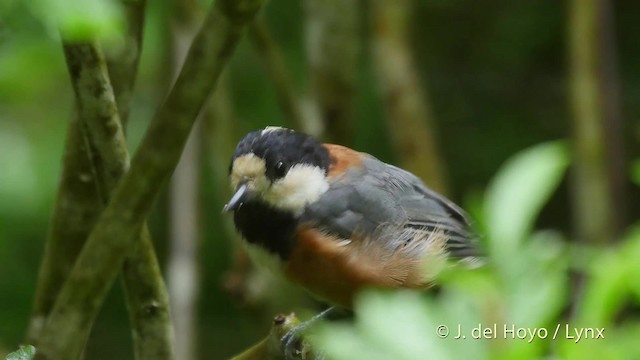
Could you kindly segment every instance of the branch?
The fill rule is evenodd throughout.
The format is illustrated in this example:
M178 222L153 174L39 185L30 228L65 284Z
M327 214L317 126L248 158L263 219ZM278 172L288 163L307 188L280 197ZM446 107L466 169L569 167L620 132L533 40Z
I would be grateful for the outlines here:
M37 344L43 328L61 288L69 273L89 233L93 227L102 209L103 202L99 195L95 180L96 176L91 159L91 152L86 142L82 125L82 121L74 108L74 112L69 122L65 144L62 172L52 216L46 241L46 246L37 282L33 308L26 336L25 343Z
M360 50L360 43L358 35L360 9L358 0L305 0L305 41L307 57L309 62L311 78L311 92L328 136L332 141L343 144L353 143L354 129L355 99L358 57Z
M143 220L147 217L155 198L175 167L195 119L206 98L214 87L221 70L226 63L241 36L246 24L252 20L262 4L262 0L220 0L212 7L203 26L194 41L181 72L167 99L154 116L144 139L132 162L131 168L114 192L111 200L94 228L57 300L44 330L39 350L39 359L70 359L78 356L77 350L81 348L84 337L78 335L87 333L127 253L131 250Z
M447 192L444 170L438 150L437 138L434 134L433 116L429 107L425 91L418 82L419 74L413 61L408 38L408 27L413 0L399 0L395 1L373 0L372 5L373 54L384 102L386 106L388 127L391 133L394 146L401 159L402 166L420 177L435 190L442 193Z
M173 327L170 316L168 294L162 276L149 230L146 223L142 226L139 243L128 256L122 269L124 291L132 330L134 352L136 360L172 359L174 351ZM116 53L107 53L106 59L111 83L118 108L122 131L126 133L127 121L142 48L143 31L146 5L146 0L121 0L127 18L125 45ZM102 158L118 155L116 149L112 149L107 153L100 154ZM111 192L120 178L110 180L109 192ZM117 143L118 147L126 149L126 143ZM91 138L96 138L98 134L89 134ZM109 197L110 193L102 197Z
M152 242L148 227L145 222L139 235L140 239L125 261L122 270L127 307L132 328L135 359L140 360L163 360L174 359L174 333L170 316L168 295Z
M111 193L128 168L129 160L126 143L117 108L102 54L98 46L93 44L71 44L65 43L64 49L75 93L80 117L85 123L87 140L93 149L93 164L101 175L96 179L104 207L108 203ZM169 315L168 300L147 227L143 223L138 243L128 257L128 262L136 265L124 267L123 276L132 325L136 359L163 359L172 358L172 329ZM83 342L78 341L78 346L82 346Z
M278 102L290 127L301 131L308 132L313 128L305 118L301 108L301 104L293 84L284 59L280 50L272 38L268 28L263 19L259 18L253 22L249 28L249 34L254 48L260 57L274 86Z
M271 328L268 335L262 340L240 354L231 358L231 360L282 360L284 352L281 345L281 340L284 335L300 323L300 322L293 313L286 315L280 314L275 317ZM303 359L314 359L310 348L306 342L303 342L301 351L304 355L299 356Z
M106 58L110 80L115 97L123 130L126 132L134 86L137 75L140 56L142 49L142 39L145 15L146 0L120 0L126 17L126 24L124 45L117 49L116 53L106 52Z

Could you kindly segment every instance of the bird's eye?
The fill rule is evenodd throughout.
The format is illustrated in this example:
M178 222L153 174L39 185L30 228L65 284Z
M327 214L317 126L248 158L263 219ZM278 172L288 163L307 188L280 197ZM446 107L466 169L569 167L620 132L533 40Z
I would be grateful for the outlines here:
M286 164L284 162L280 161L276 164L275 169L275 175L278 177L282 177L285 175L287 168Z

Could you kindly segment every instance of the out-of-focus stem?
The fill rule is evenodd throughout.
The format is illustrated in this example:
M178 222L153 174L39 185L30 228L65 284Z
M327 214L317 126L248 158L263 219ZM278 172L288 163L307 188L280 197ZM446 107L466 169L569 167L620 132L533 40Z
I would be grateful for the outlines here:
M171 180L169 194L170 198L169 207L170 231L167 276L172 313L176 332L176 355L178 359L191 360L196 358L197 340L197 301L200 285L198 253L200 238L199 180L200 176L200 144L202 136L201 111L186 144L179 162ZM174 77L178 75L179 71L185 60L191 43L202 20L202 8L196 0L176 0L172 2L170 54L172 65L171 71Z
M577 236L580 240L594 244L603 244L609 242L614 238L613 221L617 216L617 212L613 205L607 165L615 159L610 158L614 155L608 148L619 145L607 144L612 139L605 136L606 129L612 130L608 123L614 119L608 119L605 110L605 82L602 76L604 54L602 52L603 27L602 12L599 5L603 0L572 0L569 12L570 102L573 115L575 162L573 177L574 185L573 204Z
M305 0L305 43L310 75L312 101L324 126L327 137L334 142L347 145L353 142L355 118L355 107L356 83L358 71L357 65L360 51L360 43L358 33L360 14L359 0Z
M75 109L69 123L65 145L61 179L59 185L47 236L44 255L40 269L32 313L25 340L29 344L37 344L44 326L61 288L69 273L86 239L102 209L102 202L97 188L95 171L91 159L91 152L85 139L82 122Z
M433 116L428 101L425 89L419 82L420 75L415 66L409 42L409 28L412 0L371 0L373 56L377 75L387 113L387 121L393 144L403 167L419 176L433 189L443 194L447 194L446 178L435 132Z
M101 50L95 43L66 43L64 49L75 93L80 116L86 129L85 137L93 150L92 161L99 175L96 179L103 203L101 207L106 206L112 192L129 166L129 157L123 130ZM169 314L167 295L146 224L142 224L140 238L126 259L130 266L124 266L123 275L126 295L132 326L136 359L172 359L172 329Z

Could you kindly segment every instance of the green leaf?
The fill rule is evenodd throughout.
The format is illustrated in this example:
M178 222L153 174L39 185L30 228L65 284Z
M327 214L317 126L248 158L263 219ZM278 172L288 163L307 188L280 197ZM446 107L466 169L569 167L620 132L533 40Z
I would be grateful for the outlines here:
M31 345L27 345L22 347L18 350L7 355L6 360L29 360L33 359L36 353L36 349L35 347Z
M391 293L382 293L374 291L366 291L359 296L356 303L357 318L355 324L351 325L341 324L323 324L311 339L314 345L326 352L329 358L336 360L378 359L419 360L427 358L442 359L453 359L446 341L437 336L436 331L439 321L435 320L437 312L435 303L431 302L429 304L416 293L408 291L399 291Z
M538 145L516 154L503 165L489 187L487 192L484 211L491 252L499 262L516 259L515 255L519 246L527 236L539 212L550 196L557 187L569 164L569 157L566 145L562 142L551 142Z
M66 39L77 41L91 39L95 37L107 38L111 38L120 34L124 23L123 13L117 2L113 0L36 0L28 3L32 12L49 30L53 34L57 34L59 30Z

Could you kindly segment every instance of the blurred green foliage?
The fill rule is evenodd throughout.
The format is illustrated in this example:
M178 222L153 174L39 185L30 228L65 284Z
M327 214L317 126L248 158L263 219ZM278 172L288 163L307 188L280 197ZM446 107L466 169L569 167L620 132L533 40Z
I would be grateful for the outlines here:
M114 0L37 0L26 2L14 0L7 0L0 4L0 9L9 23L15 26L33 25L40 28L51 36L58 37L59 33L66 38L79 40L98 37L104 39L108 39L117 35L121 32L123 21L123 14L118 2Z
M324 324L310 339L332 359L468 359L537 359L545 357L569 359L634 359L640 357L640 345L637 341L640 319L637 314L617 319L629 303L640 304L640 227L633 227L617 247L597 253L567 247L557 233L533 231L531 226L543 205L557 186L568 165L567 151L561 143L547 143L525 150L507 161L490 184L486 194L484 211L478 218L486 235L483 239L487 249L486 267L470 270L456 265L441 275L442 290L438 295L410 292L383 293L372 291L361 294L356 305L356 320L354 324ZM570 262L586 275L579 296L573 298L569 290L573 280L568 272ZM577 302L576 310L569 314L564 312L573 300ZM603 338L598 338L598 330L602 331ZM577 334L582 329L588 333Z
M22 347L18 350L7 355L6 360L32 360L35 355L36 351L35 347L31 346L32 345L28 345L23 347Z

